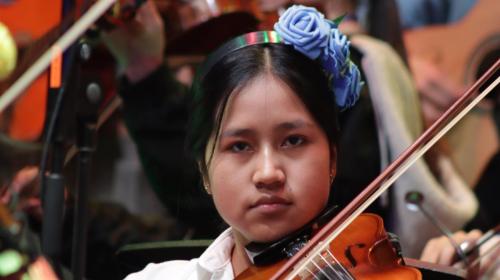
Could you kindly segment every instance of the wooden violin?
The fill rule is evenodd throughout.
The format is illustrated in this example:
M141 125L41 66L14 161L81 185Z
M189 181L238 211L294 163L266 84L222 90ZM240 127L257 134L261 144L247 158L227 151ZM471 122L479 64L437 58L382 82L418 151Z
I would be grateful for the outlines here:
M402 259L397 253L389 239L388 235L384 228L382 219L378 216L373 214L362 214L351 223L321 254L317 255L306 269L298 275L298 279L416 279L422 279L420 271L415 268L406 266L402 263ZM287 260L283 260L273 265L264 267L253 266L236 277L237 280L260 279L270 279Z
M0 4L0 20L8 26L20 48L26 48L34 42L60 23L62 15L62 1L51 1L50 5L44 2L29 0L20 0L5 4ZM25 93L9 110L8 114L2 116L4 123L0 127L2 133L15 140L24 141L38 141L42 133L45 117L46 97L48 86L48 72L43 72L30 86ZM7 82L0 84L0 92L4 91L2 84L8 84L9 80ZM20 64L24 63L20 60ZM31 60L26 63L31 63Z

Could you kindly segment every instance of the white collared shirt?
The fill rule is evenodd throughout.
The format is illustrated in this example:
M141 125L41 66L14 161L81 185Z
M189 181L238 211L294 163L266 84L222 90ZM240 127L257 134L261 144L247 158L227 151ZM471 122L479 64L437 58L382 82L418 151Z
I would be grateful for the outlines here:
M141 271L128 275L125 280L162 280L166 279L183 280L229 280L234 279L234 275L231 263L231 253L234 246L234 242L231 227L219 235L205 251L200 257L187 261L183 260L169 261L157 264L149 264Z

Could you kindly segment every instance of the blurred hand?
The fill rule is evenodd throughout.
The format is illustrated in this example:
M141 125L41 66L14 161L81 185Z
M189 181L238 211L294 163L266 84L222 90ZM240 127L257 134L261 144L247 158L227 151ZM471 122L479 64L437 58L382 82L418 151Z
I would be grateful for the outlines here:
M423 261L445 265L451 266L456 253L455 249L445 235L440 237L434 238L428 241L422 252L420 259ZM454 233L452 237L454 241L458 244L465 242L473 242L478 239L482 235L481 231L477 230L473 230L468 233L461 231Z
M492 238L481 247L480 252L481 255L488 252L487 256L481 260L480 275L482 275L484 279L496 280L500 280L500 235L497 234L496 236Z
M109 32L103 32L102 37L103 41L115 58L118 64L118 70L119 74L124 74L132 82L136 82L144 78L162 64L164 60L164 51L166 42L163 21L153 1L149 0L141 6L137 12L134 20L120 27Z
M465 89L465 88L457 84L453 81L435 65L431 62L421 58L413 56L409 56L409 65L415 81L417 89L420 94L421 103L426 127L430 125L442 115L460 96Z
M430 240L426 245L423 251L420 260L428 262L435 263L447 266L454 266L463 268L463 264L460 260L457 264L453 261L457 259L455 249L444 235ZM500 236L497 235L492 238L482 245L479 250L479 256L486 255L480 259L480 261L478 276L486 277L483 279L500 279ZM473 230L467 233L463 231L456 232L452 237L457 244L461 244L468 241L473 246L482 235L481 231L477 230ZM474 259L469 259L470 262L474 262Z
M41 212L42 214L40 195L40 191L38 179L39 169L36 167L28 166L17 172L9 186L3 186L0 190L0 203L7 205L7 204L14 203L16 207L15 211L20 211L25 212L41 220Z

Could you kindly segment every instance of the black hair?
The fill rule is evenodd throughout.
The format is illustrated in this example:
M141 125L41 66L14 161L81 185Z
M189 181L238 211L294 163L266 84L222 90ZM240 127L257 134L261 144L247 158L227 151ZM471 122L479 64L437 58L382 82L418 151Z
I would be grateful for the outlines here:
M334 96L328 85L328 80L319 63L310 59L290 46L282 44L257 44L242 48L225 55L199 80L195 80L192 91L191 118L189 123L187 145L200 165L202 173L206 174L207 168L204 158L208 142L215 128L217 138L227 101L232 93L242 88L249 82L263 73L269 72L286 83L297 95L327 136L331 147L337 147L338 131L337 109Z
M389 43L399 55L406 65L408 65L407 59L407 55L402 35L402 28L397 5L396 0L371 0L368 2L370 6L367 17L368 17L368 25L367 29L369 35Z

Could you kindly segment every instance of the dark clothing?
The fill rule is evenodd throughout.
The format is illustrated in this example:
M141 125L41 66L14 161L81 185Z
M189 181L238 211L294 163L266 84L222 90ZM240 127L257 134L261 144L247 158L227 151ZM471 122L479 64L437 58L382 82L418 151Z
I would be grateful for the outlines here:
M488 164L479 181L474 190L477 197L480 202L479 209L476 215L465 228L470 229L479 229L484 232L498 225L500 221L500 207L497 205L500 197L499 179L500 163L500 151L498 151L492 158Z
M216 236L220 231L219 225L221 224L210 197L204 192L195 162L185 149L186 126L188 117L187 98L188 98L187 89L176 82L166 67L161 67L138 84L131 85L126 82L122 83L120 91L124 104L124 118L131 135L137 145L141 160L146 174L159 198L170 212L172 216L178 220L180 226L194 231L194 238L211 238Z

